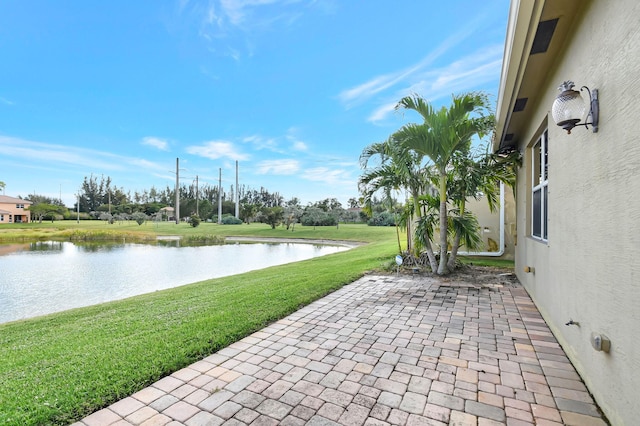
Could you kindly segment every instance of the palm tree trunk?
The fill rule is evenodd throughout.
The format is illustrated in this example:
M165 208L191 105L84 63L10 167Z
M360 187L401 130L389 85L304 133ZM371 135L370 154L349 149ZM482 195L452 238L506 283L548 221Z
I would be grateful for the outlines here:
M447 266L450 271L454 271L456 262L457 257L457 253L459 248L461 237L461 235L456 235L453 242L452 247L451 253L450 253L448 261Z
M440 275L444 275L450 272L448 268L447 261L448 244L447 243L447 205L446 207L447 197L446 191L447 187L446 177L446 171L443 167L440 171L440 221L440 260L437 272Z
M407 251L410 255L414 253L414 247L412 235L412 222L413 216L411 215L407 218L406 225L406 235Z
M436 273L438 269L438 263L432 248L431 241L427 239L426 244L426 250L427 256L429 260L430 266L433 273Z
M461 235L460 233L456 233L452 246L452 248L447 265L450 271L454 271L457 257L457 253L460 245ZM460 205L460 215L463 216L465 212L465 203L463 200Z
M429 238L424 239L426 242L425 247L432 273L436 273L438 269L437 259L436 259L431 242ZM416 216L419 220L422 215L420 209L418 201L418 196L414 195L415 208L415 212ZM420 253L415 253L416 257L420 257Z

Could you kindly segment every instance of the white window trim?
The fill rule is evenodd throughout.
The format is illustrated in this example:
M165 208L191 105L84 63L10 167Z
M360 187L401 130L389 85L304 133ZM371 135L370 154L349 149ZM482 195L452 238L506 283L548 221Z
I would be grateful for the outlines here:
M534 239L545 242L549 241L548 240L548 226L548 219L546 224L544 212L547 207L548 189L548 160L545 156L545 151L548 157L548 132L546 129L533 146L533 152L531 165L532 175L532 185L536 180L536 160L538 160L540 165L540 179L538 185L532 186L531 195L532 199L531 206L531 235ZM535 203L533 202L534 194L540 190L540 204L539 208L540 228L540 235L534 234ZM540 151L539 158L536 158L535 149L540 142ZM545 189L547 189L547 196L545 197ZM547 233L547 238L544 237L545 233Z

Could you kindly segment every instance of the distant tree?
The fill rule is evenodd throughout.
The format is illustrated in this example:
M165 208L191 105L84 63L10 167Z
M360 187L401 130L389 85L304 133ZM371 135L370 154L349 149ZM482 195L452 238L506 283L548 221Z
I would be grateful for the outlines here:
M190 225L195 228L196 227L198 227L201 222L201 221L200 217L196 214L192 214L190 217Z
M302 225L307 226L314 226L314 230L316 226L332 226L337 224L336 219L328 213L322 210L321 208L312 206L308 206L305 210L301 220Z
M358 208L360 207L360 203L358 199L356 198L349 198L348 203L348 208L353 209Z
M328 198L321 201L319 201L313 204L314 207L317 207L321 209L326 212L330 211L335 209L342 208L342 206L340 202L335 198Z
M353 211L346 211L343 217L343 220L348 223L354 223L362 221L360 214L363 212Z
M129 202L127 194L123 190L111 186L112 181L110 177L101 176L100 180L92 174L89 178L85 177L81 187L81 191L79 199L80 211L85 212L90 212L97 211L101 205L107 205L107 212L111 206L118 205Z
M285 203L284 212L284 223L287 230L291 229L292 231L295 227L295 223L299 222L300 218L303 213L302 207L298 198L295 197Z
M240 204L240 218L246 223L250 223L254 221L259 211L259 207L257 204L245 203Z
M270 225L272 229L274 229L283 222L284 216L284 209L281 207L264 207L260 212L258 216L258 221Z
M37 203L39 204L34 204L29 207L28 210L32 216L36 220L41 223L44 218L50 218L52 222L55 218L55 215L63 215L67 209L63 206L56 205L45 203Z
M141 225L147 220L147 216L144 213L140 212L136 212L131 215L131 219L135 221L139 224L137 225Z
M29 194L26 198L34 204L44 203L56 206L63 206L64 208L64 204L61 199L35 194Z
M212 203L208 200L204 199L206 200L201 200L199 203L199 216L203 219L211 219L212 215L214 211Z
M99 218L100 220L108 222L109 224L113 224L115 220L113 215L107 212L103 213L99 216Z
M4 195L4 191L6 187L6 186L5 182L1 181L0 182L0 188L3 192Z

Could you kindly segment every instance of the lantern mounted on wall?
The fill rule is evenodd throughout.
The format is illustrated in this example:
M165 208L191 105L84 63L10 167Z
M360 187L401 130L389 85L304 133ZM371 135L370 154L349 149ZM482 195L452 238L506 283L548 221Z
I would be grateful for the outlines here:
M586 111L586 105L579 91L573 90L574 84L572 81L566 81L558 88L561 92L555 100L552 107L552 116L557 125L566 130L569 135L572 129L577 126L584 126L588 129L590 124L592 127L592 132L596 133L598 129L599 110L598 99L598 89L592 91L586 86L582 86L581 91L585 88L589 95L589 111L585 121L581 123Z

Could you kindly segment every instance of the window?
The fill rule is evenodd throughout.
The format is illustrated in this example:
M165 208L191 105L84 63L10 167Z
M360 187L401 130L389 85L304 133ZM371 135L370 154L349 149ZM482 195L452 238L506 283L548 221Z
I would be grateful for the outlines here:
M532 227L531 231L534 238L547 241L548 200L548 167L549 163L548 158L548 132L546 129L533 147L532 152L532 214L531 219Z
M22 209L24 208L24 204L16 204L16 208L18 209Z
M4 221L4 215L2 214L0 214L0 222L3 221Z

